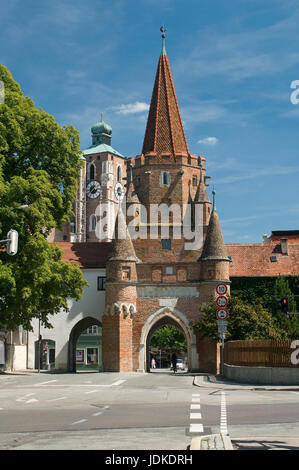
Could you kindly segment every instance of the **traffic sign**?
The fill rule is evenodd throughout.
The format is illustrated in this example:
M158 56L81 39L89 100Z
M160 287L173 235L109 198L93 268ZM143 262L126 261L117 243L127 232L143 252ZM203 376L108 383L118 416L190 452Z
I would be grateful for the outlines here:
M219 296L216 300L216 304L220 307L226 307L226 306L228 303L228 301L226 297L224 296Z
M222 334L225 334L227 330L228 321L223 320L219 320L217 321L218 327L218 332Z
M218 320L222 320L222 321L227 319L229 314L228 315L228 311L225 309L219 309L218 311L217 309L216 315L218 319Z
M216 290L217 294L222 296L226 294L227 290L227 288L226 284L222 283L220 283L216 286Z

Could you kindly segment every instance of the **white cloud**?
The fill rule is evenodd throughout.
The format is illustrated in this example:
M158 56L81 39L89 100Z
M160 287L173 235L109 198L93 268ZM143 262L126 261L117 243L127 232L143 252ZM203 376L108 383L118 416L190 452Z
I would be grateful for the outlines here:
M218 143L219 139L215 137L208 137L204 138L198 141L199 144L202 144L212 146L216 145Z
M115 106L111 108L115 110L117 114L133 114L142 113L149 110L149 105L146 103L136 101L138 102L126 104L122 104L118 106Z

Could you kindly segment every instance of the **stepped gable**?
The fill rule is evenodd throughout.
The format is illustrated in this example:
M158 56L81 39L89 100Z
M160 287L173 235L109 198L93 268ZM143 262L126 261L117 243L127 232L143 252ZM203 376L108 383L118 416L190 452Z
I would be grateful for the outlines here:
M176 155L189 154L188 147L179 108L173 81L169 62L166 53L164 41L164 34L162 52L159 59L156 75L147 122L142 152L145 155L149 153L154 153L160 161L162 155L171 155L174 160Z

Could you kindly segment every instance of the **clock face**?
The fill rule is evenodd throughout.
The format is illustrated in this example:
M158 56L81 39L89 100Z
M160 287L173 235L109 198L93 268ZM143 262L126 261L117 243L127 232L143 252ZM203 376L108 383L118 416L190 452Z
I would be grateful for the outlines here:
M114 189L116 198L120 201L123 199L125 191L123 187L120 183L118 183L116 184Z
M88 185L86 189L87 196L90 198L94 199L98 197L101 193L101 186L99 182L95 181L91 181Z

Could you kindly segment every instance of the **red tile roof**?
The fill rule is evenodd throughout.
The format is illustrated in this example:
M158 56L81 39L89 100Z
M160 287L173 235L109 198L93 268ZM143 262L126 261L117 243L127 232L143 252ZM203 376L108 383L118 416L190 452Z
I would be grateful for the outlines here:
M111 244L108 242L103 242L101 243L95 242L77 243L65 242L55 242L64 252L62 259L67 262L72 263L78 264L80 268L105 268Z
M291 242L289 239L288 248L288 255L282 253L280 243L250 244L225 244L227 255L232 257L232 263L230 263L230 277L239 276L244 276L248 277L253 276L266 276L289 275L299 275L299 242ZM271 261L271 256L275 256L277 261Z
M161 54L158 65L152 96L143 145L142 154L153 153L157 155L159 161L161 154L169 154L174 158L176 154L189 154L188 147L179 108L173 81L169 62L166 54Z

